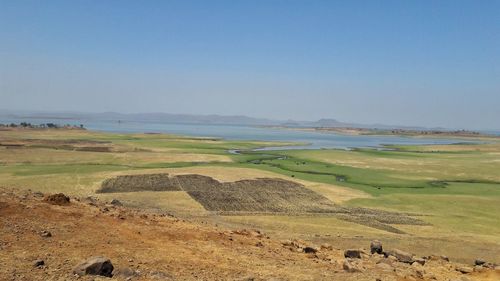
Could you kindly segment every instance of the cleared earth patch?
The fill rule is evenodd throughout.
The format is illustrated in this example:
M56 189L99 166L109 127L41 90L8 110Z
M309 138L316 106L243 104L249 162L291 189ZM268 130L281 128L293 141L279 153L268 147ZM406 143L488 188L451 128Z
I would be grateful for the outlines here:
M128 175L120 176L104 181L98 193L153 191L184 191L207 210L222 215L280 214L285 215L329 215L347 221L394 233L405 233L391 225L428 225L423 221L406 214L363 208L347 207L335 204L330 200L299 183L277 178L262 178L241 180L232 182L220 182L208 176L194 174L170 176L164 172L160 174Z
M179 191L181 190L179 186L175 181L171 180L167 173L161 173L159 174L133 175L125 175L105 180L102 184L101 189L97 192L101 193L124 192L149 191Z
M334 212L337 208L334 203L323 196L313 191L306 188L302 185L294 182L273 178L261 178L249 180L242 180L234 182L226 182L222 183L210 177L198 175L181 175L175 177L186 192L201 204L208 210L224 213L244 212L271 213L323 213Z

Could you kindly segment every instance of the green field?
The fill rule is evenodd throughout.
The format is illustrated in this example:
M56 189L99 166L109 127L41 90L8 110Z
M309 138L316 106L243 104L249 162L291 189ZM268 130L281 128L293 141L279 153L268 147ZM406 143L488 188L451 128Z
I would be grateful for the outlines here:
M292 236L317 241L353 246L374 238L381 239L390 245L408 247L418 254L444 254L462 262L481 257L499 262L500 242L500 141L491 138L480 144L467 144L420 146L392 146L390 150L361 149L349 151L343 150L288 150L255 152L251 149L265 146L288 145L284 143L230 141L208 138L193 138L159 134L112 134L75 130L0 130L0 186L30 189L49 193L62 192L78 196L94 195L107 200L117 198L134 207L158 208L196 220L210 221L231 227L255 227L284 238ZM348 207L361 207L414 214L430 225L398 225L406 234L396 234L328 216L243 215L222 217L213 215L194 200L182 192L143 192L112 194L95 194L104 180L121 175L146 173L197 174L208 176L225 182L262 177L276 177L298 182L338 204ZM241 154L230 154L227 150L240 150Z

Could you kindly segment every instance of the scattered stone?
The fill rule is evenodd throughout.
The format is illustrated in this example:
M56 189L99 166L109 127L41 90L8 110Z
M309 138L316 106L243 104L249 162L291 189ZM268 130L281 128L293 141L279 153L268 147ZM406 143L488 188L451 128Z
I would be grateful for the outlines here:
M311 246L307 246L305 242L300 240L296 240L290 241L291 240L287 240L282 242L282 245L289 248L291 251L298 252L304 252L304 249ZM315 248L317 251L317 248L316 247L312 247ZM310 250L312 249L307 249Z
M445 261L449 262L449 258L447 256L441 255L440 258Z
M381 254L383 253L383 249L382 244L381 242L377 240L373 240L370 244L370 246L371 254L378 253L376 254Z
M410 264L414 262L413 258L411 254L398 249L394 249L396 250L385 252L384 251L384 255L387 257L390 256L394 256L399 262L408 263Z
M112 273L114 268L109 258L101 257L93 257L78 265L72 272L80 276L87 275L97 275L109 277L112 277Z
M473 268L466 266L459 266L461 267L457 267L456 270L464 274L468 274L473 272L474 271Z
M57 193L59 194L53 194L46 197L45 197L44 201L50 204L55 205L66 205L70 204L70 198L62 193Z
M355 258L360 259L361 257L361 250L349 249L344 251L344 257L349 258Z
M38 259L36 261L35 259L34 265L33 263L34 267L40 267L45 265L45 264L44 260Z
M482 259L476 259L474 263L475 265L479 265L480 266L485 264L487 262Z
M351 273L362 272L362 270L358 268L355 264L352 263L347 260L346 259L343 263L343 269L347 272Z
M260 241L259 241L254 245L258 247L262 247L265 245Z
M44 230L40 232L40 236L45 238L52 237L52 235L50 231Z
M123 206L123 205L119 200L115 199L114 199L109 203L115 206Z

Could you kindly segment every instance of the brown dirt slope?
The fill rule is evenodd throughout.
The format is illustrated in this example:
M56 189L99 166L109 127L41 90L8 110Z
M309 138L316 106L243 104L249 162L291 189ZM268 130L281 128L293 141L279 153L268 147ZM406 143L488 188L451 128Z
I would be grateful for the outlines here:
M72 273L73 268L83 260L93 256L105 256L111 260L116 270L113 279L124 280L129 277L133 280L350 280L463 280L499 280L500 272L482 266L465 275L456 269L472 269L437 258L428 258L424 266L416 263L412 265L379 255L362 254L360 259L344 259L344 250L329 246L314 247L306 241L280 242L257 231L241 230L233 231L204 224L187 222L168 215L121 207L90 199L71 198L70 204L64 206L47 204L40 193L20 193L14 190L0 189L0 280L97 280L89 276L77 278ZM43 260L45 265L35 266L35 260ZM359 245L365 248L369 245Z

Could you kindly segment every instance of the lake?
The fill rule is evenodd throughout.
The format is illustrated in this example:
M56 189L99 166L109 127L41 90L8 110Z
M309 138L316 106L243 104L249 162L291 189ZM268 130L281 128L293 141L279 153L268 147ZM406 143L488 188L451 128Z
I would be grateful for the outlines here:
M285 149L310 149L333 148L347 149L352 148L380 148L385 144L406 145L449 144L461 142L472 142L469 140L420 137L419 138L396 136L370 136L345 135L334 133L328 133L301 131L283 129L265 128L249 126L222 125L192 124L181 124L146 122L124 122L96 120L54 119L20 118L0 118L0 124L27 122L34 124L49 123L78 125L83 123L86 129L106 132L125 133L167 133L187 136L204 137L212 137L221 138L229 140L250 140L296 142L305 143L309 145L304 145L289 147ZM266 147L265 150L276 149L284 149L279 147Z

